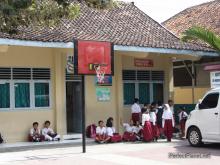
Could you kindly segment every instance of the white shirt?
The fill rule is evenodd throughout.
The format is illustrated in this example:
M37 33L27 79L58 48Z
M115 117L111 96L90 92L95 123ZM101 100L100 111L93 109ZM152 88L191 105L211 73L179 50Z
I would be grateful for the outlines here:
M155 124L156 126L156 121L157 117L156 119L156 113L154 112L150 112L150 122L152 122L154 126Z
M108 136L112 137L115 132L115 128L113 127L107 127L106 132L107 132L107 136Z
M171 109L172 114L174 114L174 106L170 106L170 111Z
M172 111L169 109L168 110L164 110L163 113L162 118L163 120L162 121L162 125L164 128L165 120L167 120L171 119L172 120L172 124L174 128L174 120Z
M142 123L143 127L146 121L150 121L150 115L145 113L142 115Z
M103 135L107 134L106 133L106 128L104 127L101 128L99 125L96 129L96 134Z
M137 126L134 126L133 132L137 134L139 133L139 131L143 129L141 125Z
M136 103L134 103L131 107L131 113L140 113L141 111L141 110L140 106Z
M48 135L48 133L54 134L54 132L52 128L46 128L46 127L42 129L42 135Z
M38 127L36 130L33 128L31 128L30 131L30 135L31 135L34 136L32 135L40 134L40 129Z
M185 111L181 111L178 115L179 117L179 121L180 121L184 118L188 116L188 115Z
M134 130L134 126L131 126L131 125L127 123L123 123L123 127L124 127L126 132L132 133Z

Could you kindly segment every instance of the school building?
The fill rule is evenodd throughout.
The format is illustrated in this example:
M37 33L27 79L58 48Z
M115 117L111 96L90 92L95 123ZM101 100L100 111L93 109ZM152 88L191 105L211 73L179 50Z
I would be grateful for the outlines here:
M119 120L121 118L125 121L129 120L131 115L130 106L133 102L134 97L139 97L141 104L161 100L165 102L174 96L173 89L173 60L197 60L203 56L218 56L212 49L195 44L189 43L183 43L175 36L158 23L137 8L134 4L126 3L121 3L118 7L108 10L101 11L89 8L85 5L81 5L81 15L74 20L65 20L57 27L53 29L43 28L33 29L29 27L20 29L18 34L14 35L10 35L0 32L0 131L5 138L7 142L26 141L28 132L31 127L33 122L39 121L41 129L45 120L50 120L54 129L61 135L81 132L82 85L85 88L85 97L86 125L93 123L97 123L100 119L105 121L110 116L114 118L114 123L117 130L120 131ZM114 76L112 76L112 82L106 86L98 86L95 81L95 76L85 76L85 82L82 84L82 77L71 73L67 72L68 62L69 57L74 56L74 46L73 39L83 40L112 42L114 45Z

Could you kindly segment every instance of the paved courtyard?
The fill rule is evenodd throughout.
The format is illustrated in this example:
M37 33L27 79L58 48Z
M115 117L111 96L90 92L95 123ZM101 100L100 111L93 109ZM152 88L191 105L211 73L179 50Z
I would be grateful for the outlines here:
M188 145L187 141L180 141L176 140L171 143L167 143L164 141L160 141L157 143L123 143L113 144L91 145L87 146L87 153L83 154L80 146L60 148L44 149L40 149L18 152L0 153L0 164L9 165L40 165L44 164L51 165L82 165L86 164L93 165L133 165L138 164L143 165L147 164L160 165L170 165L174 164L183 165L188 164L198 165L215 164L219 164L220 160L220 145L218 144L206 145L201 148L193 148ZM181 154L185 155L186 153L197 154L204 156L211 156L208 158L189 158L185 159L177 158L169 158L169 154ZM191 154L186 156L192 156Z

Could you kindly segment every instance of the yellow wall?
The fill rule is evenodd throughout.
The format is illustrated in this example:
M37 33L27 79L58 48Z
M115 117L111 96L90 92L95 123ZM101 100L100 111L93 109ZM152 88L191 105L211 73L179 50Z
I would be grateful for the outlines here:
M191 104L193 103L192 98L192 88L190 87L175 87L174 90L174 100L175 104ZM197 103L199 99L201 99L204 95L210 88L206 87L196 87L194 93L195 101L193 102Z
M27 134L34 121L38 121L40 124L40 128L45 120L50 120L52 123L52 127L54 127L55 112L54 110L55 104L54 97L52 97L52 109L47 109L29 110L31 109L20 110L14 109L10 110L0 111L0 130L3 135L8 142L18 141L22 141L27 139ZM51 49L42 48L20 47L13 47L9 47L9 48L7 53L0 53L0 67L46 67L51 68L52 78L52 87L53 89L55 84L54 77L54 67L55 69L54 63L53 54ZM54 91L52 89L52 94Z

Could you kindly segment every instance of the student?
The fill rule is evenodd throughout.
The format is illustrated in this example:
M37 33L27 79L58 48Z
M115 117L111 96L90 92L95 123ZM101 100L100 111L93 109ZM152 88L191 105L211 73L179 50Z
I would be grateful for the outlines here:
M99 126L96 128L96 136L95 141L99 143L105 143L109 141L110 139L111 138L107 136L107 132L105 126L104 127L104 123L101 119L98 123Z
M150 121L150 116L148 111L145 111L142 115L142 126L144 127L143 130L143 141L150 142L148 141L152 141L153 137L151 124Z
M141 109L139 103L138 105L139 100L140 99L136 98L134 99L134 103L131 107L132 119L135 124L137 121L140 121Z
M156 121L157 122L156 118L157 119L156 115L157 105L154 101L151 105L150 114L150 119L152 130L153 137L153 141L157 141L159 136L159 131L157 125Z
M60 135L58 135L58 134L54 132L52 128L50 128L50 121L45 121L44 126L44 128L42 130L42 135L44 135L46 141L59 141L60 139Z
M120 122L121 126L123 126L125 130L125 131L122 138L124 141L136 141L136 136L134 132L134 123L132 119L131 118L130 123L122 123L122 121L120 118Z
M164 138L162 124L162 117L164 109L163 105L161 101L158 101L157 115L156 113L157 117L157 126L159 130L160 136L162 138Z
M172 100L168 100L168 104L171 111L174 116L174 104Z
M107 130L107 135L110 139L110 142L118 142L122 141L122 138L120 134L119 136L118 132L117 134L114 127L113 126L113 118L111 117L110 116L107 120L106 124Z
M162 126L164 129L164 133L167 138L167 141L170 142L171 142L172 135L174 126L174 121L173 114L171 110L169 105L167 104L165 104L164 107L164 111L162 117Z
M185 135L185 125L188 115L185 111L185 108L184 107L180 107L180 111L178 115L179 119L181 133L181 137L182 139Z
M141 140L143 137L143 128L140 124L140 122L136 122L135 126L134 127L133 131L136 136L137 141L138 140Z
M44 137L45 136L41 135L40 130L38 127L39 123L38 125L38 122L34 122L33 124L33 128L30 129L29 137L29 141L32 142L39 142L44 141Z

